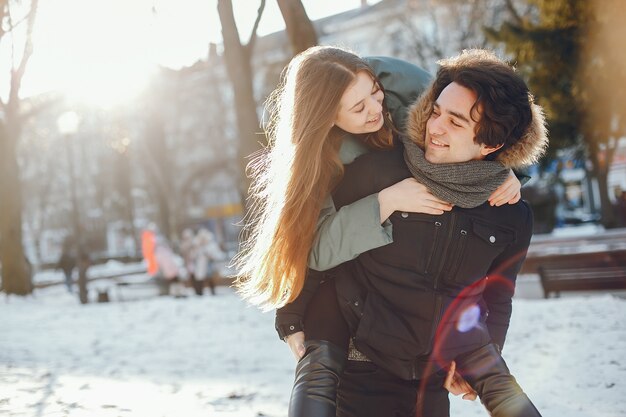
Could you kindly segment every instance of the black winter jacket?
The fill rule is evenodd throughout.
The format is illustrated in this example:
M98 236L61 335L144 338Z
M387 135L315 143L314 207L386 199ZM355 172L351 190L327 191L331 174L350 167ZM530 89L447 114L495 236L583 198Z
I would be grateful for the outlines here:
M335 278L339 304L359 350L377 364L404 379L418 379L446 365L458 355L478 348L492 341L502 347L504 343L511 313L511 303L517 274L525 257L532 231L532 214L527 204L522 202L493 208L487 203L473 209L456 208L439 216L416 213L393 213L390 218L393 225L393 243L367 252L356 259L326 272L311 271L301 295L292 303L277 312L277 328L281 336L299 330L306 306L320 280ZM398 145L394 150L367 153L346 167L343 179L334 192L333 198L338 208L378 191L411 176L404 162L402 146Z
M458 355L478 348L492 341L503 347L511 313L511 303L517 274L525 258L532 231L532 213L525 201L493 208L487 203L473 209L456 208L439 216L416 213L393 213L390 219L393 225L393 243L367 252L356 259L328 272L336 281L339 303L353 335L358 349L376 363L404 379L417 379L447 364ZM404 162L402 147L390 151L373 152L362 156L346 167L344 178L332 195L338 208L389 186L411 176Z

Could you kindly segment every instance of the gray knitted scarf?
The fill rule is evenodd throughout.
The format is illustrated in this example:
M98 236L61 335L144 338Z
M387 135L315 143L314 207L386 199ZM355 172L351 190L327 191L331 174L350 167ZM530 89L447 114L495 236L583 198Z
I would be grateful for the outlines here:
M495 161L475 160L459 163L448 163L434 164L427 161L423 150L416 144L408 138L402 136L402 141L404 145L404 158L410 171L417 181L424 185L438 198L463 208L474 208L484 203L492 193L505 181L509 174L509 169L499 162Z

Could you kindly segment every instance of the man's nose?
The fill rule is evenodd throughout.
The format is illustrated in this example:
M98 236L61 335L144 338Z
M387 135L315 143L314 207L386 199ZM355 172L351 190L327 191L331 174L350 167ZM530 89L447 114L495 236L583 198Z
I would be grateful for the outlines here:
M443 125L440 121L441 118L433 118L431 115L431 118L428 124L428 133L430 134L437 135L441 135L445 133L445 130Z

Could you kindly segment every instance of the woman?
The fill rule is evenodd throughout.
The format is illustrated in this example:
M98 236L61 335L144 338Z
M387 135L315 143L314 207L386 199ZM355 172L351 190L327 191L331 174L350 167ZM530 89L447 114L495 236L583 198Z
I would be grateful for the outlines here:
M343 168L337 157L342 137L348 132L362 135L365 143L380 147L391 147L391 128L383 110L383 95L373 73L359 57L336 48L314 48L295 58L286 71L275 114L287 113L286 117L274 119L268 165L257 165L256 195L265 198L259 201L261 215L253 232L252 245L242 257L242 275L250 279L241 281L245 295L265 306L277 306L293 299L303 287L306 262L315 230L315 222L322 207L322 202L340 178ZM381 223L394 211L419 211L439 214L451 209L450 205L428 193L412 179L407 179L380 191L373 203ZM412 188L422 205L406 206L407 189Z

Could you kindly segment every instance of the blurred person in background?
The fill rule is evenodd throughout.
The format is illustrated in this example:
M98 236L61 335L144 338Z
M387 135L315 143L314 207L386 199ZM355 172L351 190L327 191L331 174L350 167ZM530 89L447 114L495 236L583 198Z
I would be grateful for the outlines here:
M196 235L194 242L195 275L194 277L198 284L193 286L197 295L202 295L205 284L210 288L211 295L215 295L216 282L220 276L219 270L216 266L216 262L225 260L226 256L220 247L213 233L205 228L201 228Z
M194 290L195 294L202 295L202 288L198 285L199 283L195 276L196 254L195 237L194 232L191 228L187 228L182 231L180 246L180 253L183 259L184 266L189 284Z
M159 269L155 256L156 241L157 237L156 232L156 224L150 223L147 228L142 231L141 240L141 245L142 255L145 263L148 276L152 278L156 277Z
M72 238L68 236L65 239L62 245L62 249L61 254L56 267L57 269L61 269L64 275L66 288L67 288L68 292L72 293L73 281L73 271L76 266L77 262L76 249Z

